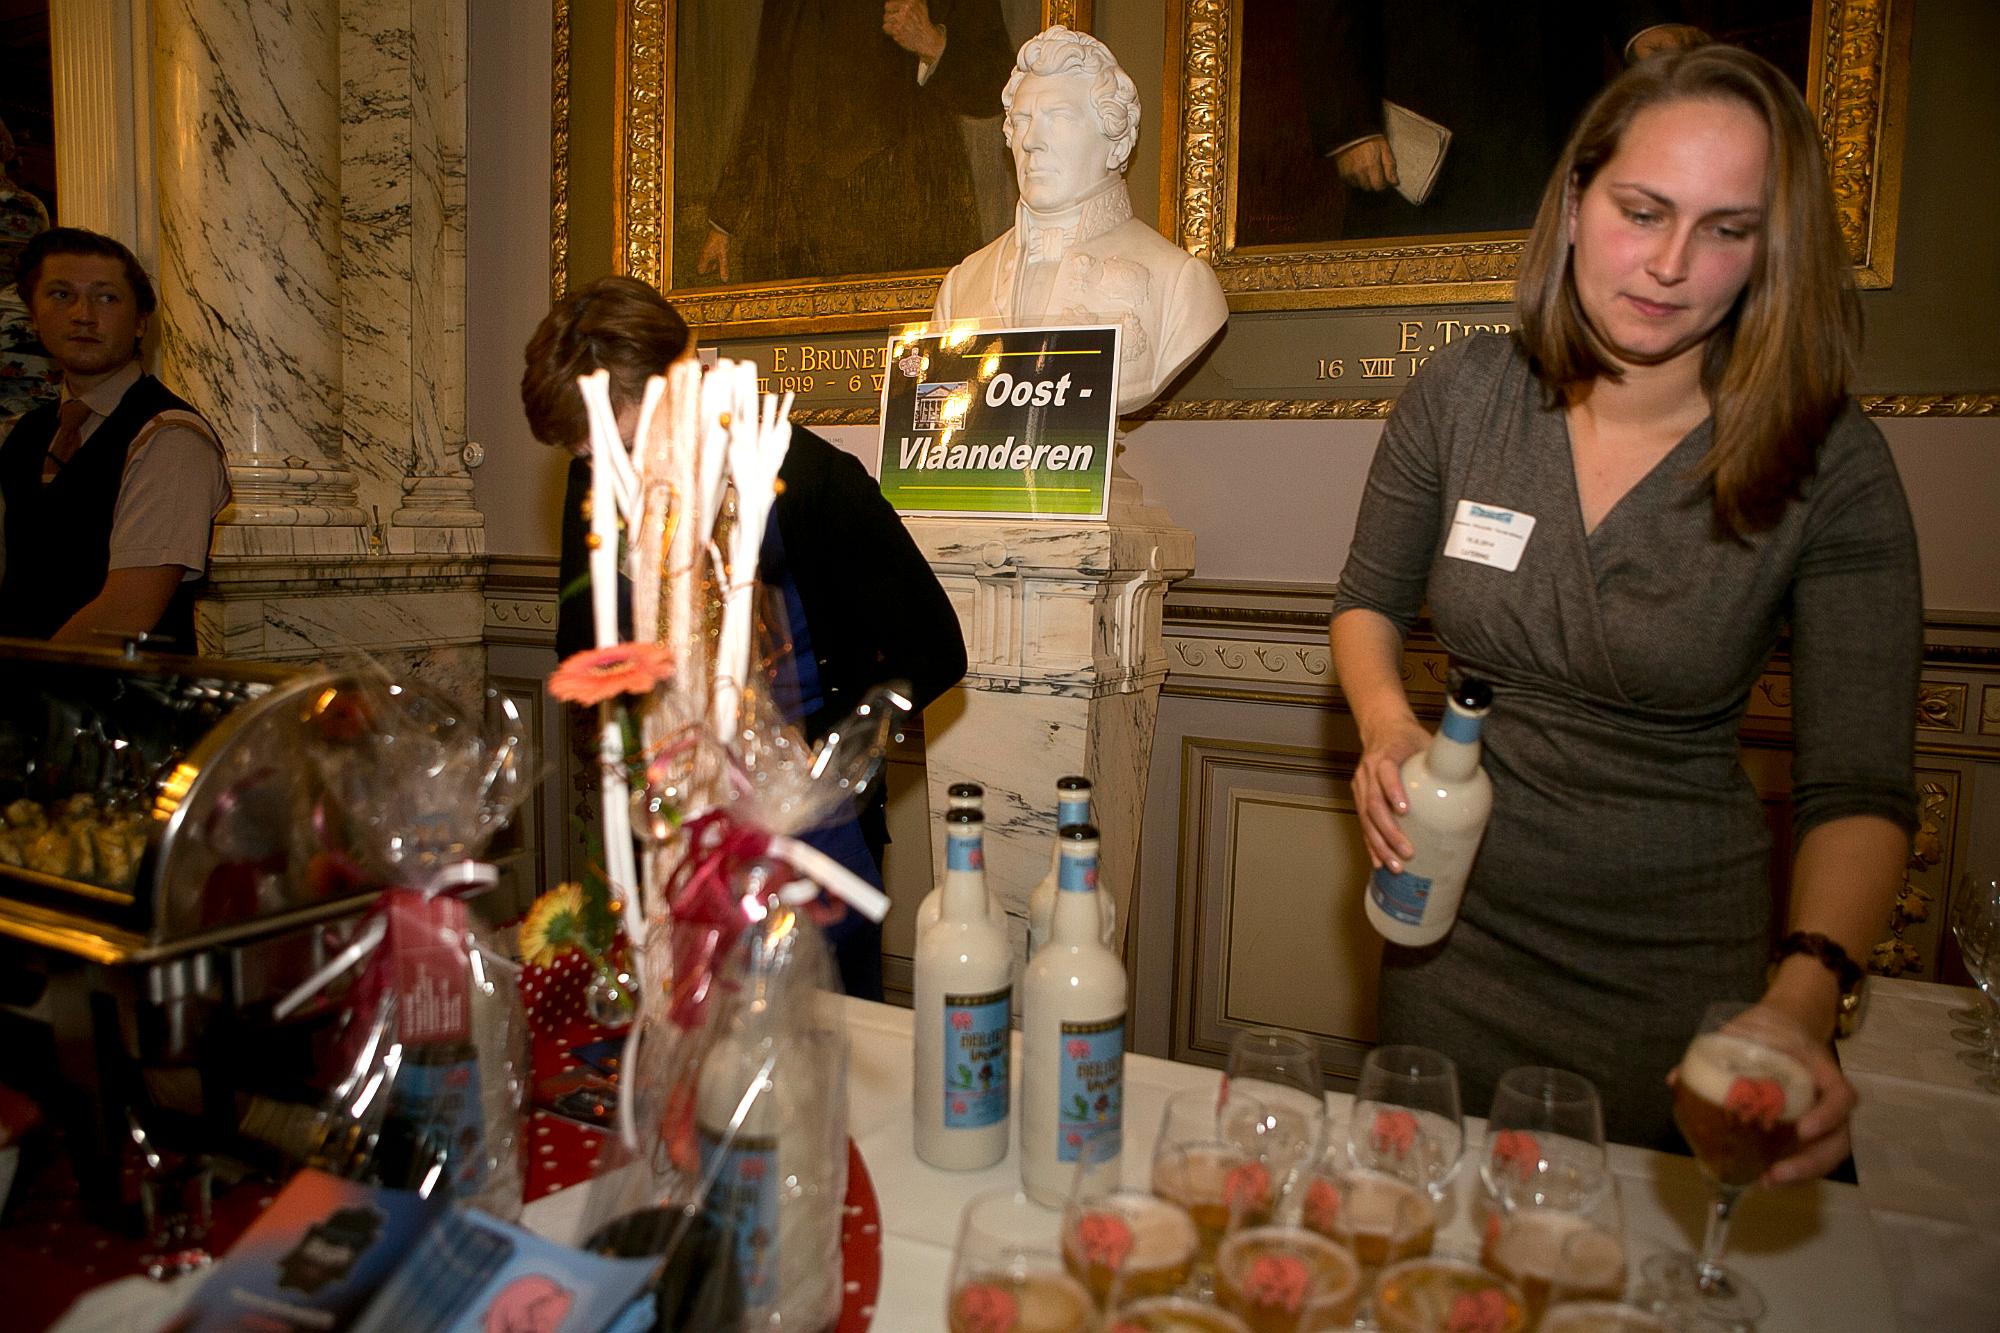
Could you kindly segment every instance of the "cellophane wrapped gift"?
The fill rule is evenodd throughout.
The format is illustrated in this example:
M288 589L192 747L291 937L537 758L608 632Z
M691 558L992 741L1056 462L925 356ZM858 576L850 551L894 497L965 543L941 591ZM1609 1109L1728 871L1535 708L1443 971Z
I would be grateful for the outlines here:
M474 922L466 897L495 882L492 869L476 860L527 787L525 727L510 703L492 695L484 725L432 690L371 673L352 689L326 692L314 706L344 716L304 758L318 773L323 820L365 881L385 886L350 948L293 996L319 989L344 1012L336 1038L331 1092L317 1119L311 1163L330 1174L476 1205L503 1218L518 1217L522 1205L523 1091L528 1075L528 1041L515 964Z

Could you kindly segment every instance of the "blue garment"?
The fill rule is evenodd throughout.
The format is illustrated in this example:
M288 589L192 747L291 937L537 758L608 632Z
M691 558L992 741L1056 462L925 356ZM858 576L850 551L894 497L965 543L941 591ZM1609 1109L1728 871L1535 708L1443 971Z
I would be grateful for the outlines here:
M786 721L802 727L821 709L823 699L810 628L796 583L791 574L777 523L768 524L759 557L759 571L767 587L781 596L792 648L773 674L772 697ZM859 999L883 999L880 956L881 926L851 909L824 932L835 953L844 989ZM833 821L799 835L800 840L822 851L874 887L884 887L879 864L850 805Z

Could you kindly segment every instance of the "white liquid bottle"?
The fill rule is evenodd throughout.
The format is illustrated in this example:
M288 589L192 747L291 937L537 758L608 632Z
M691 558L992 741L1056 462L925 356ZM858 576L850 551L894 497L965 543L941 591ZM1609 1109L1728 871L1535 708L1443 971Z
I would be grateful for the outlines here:
M1060 1206L1071 1193L1081 1153L1089 1151L1088 1188L1115 1188L1119 1180L1122 1139L1124 1040L1127 998L1125 969L1102 941L1096 886L1099 841L1096 827L1085 824L1062 827L1058 888L1048 943L1028 964L1021 983L1024 1043L1021 1145L1022 1182L1029 1195L1045 1205Z
M1371 923L1389 942L1417 948L1434 943L1448 932L1456 917L1468 875L1486 827L1492 800L1490 781L1480 765L1482 724L1491 704L1491 689L1485 682L1465 677L1448 692L1445 716L1429 748L1407 758L1400 773L1410 809L1398 820L1414 851L1397 874L1382 866L1372 871L1364 907Z
M951 811L967 809L983 814L984 789L979 783L964 782L951 784L948 788L947 817ZM943 890L941 886L932 889L920 902L913 934L914 941L921 941L925 932L940 919L940 914ZM989 890L987 894L987 908L989 917L1004 929L1006 922L1005 909Z
M991 1167L1007 1154L1009 1133L1012 952L1005 927L988 916L983 864L983 817L977 810L955 809L946 813L947 863L940 920L918 937L914 958L914 1140L917 1156L930 1165L954 1171Z
M1030 893L1028 955L1031 959L1048 940L1058 889L1057 883L1061 844L1060 831L1065 827L1090 823L1092 787L1090 779L1079 776L1065 776L1057 780L1056 837L1053 841L1048 872ZM1099 891L1097 895L1101 921L1100 939L1108 946L1115 935L1116 909L1109 893Z

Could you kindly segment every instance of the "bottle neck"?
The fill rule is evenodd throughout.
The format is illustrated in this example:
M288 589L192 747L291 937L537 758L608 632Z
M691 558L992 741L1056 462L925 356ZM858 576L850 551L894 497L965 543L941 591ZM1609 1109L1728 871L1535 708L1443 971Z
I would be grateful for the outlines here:
M940 900L940 919L960 923L984 919L986 915L986 895L983 872L983 839L982 835L962 836L955 833L948 836L946 873Z
M1056 897L1051 924L1051 937L1054 942L1072 945L1098 942L1101 922L1097 896L1098 872L1098 855L1095 843L1067 843L1063 845L1059 866Z
M1081 792L1066 790L1059 792L1056 820L1058 834L1063 827L1090 822L1091 797L1088 791ZM1057 875L1061 860L1062 845L1059 837L1052 839L1050 861L1050 876Z
M1427 753L1427 765L1432 775L1441 780L1454 782L1468 779L1479 766L1482 748L1483 715L1465 712L1448 702L1445 715Z

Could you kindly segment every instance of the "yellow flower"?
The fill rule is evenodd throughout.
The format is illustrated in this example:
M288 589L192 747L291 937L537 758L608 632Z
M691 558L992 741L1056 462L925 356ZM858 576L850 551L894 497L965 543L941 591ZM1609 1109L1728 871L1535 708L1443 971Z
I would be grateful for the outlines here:
M581 939L582 888L578 883L566 882L542 894L530 908L519 929L519 951L525 963L546 968L560 954L578 947Z

